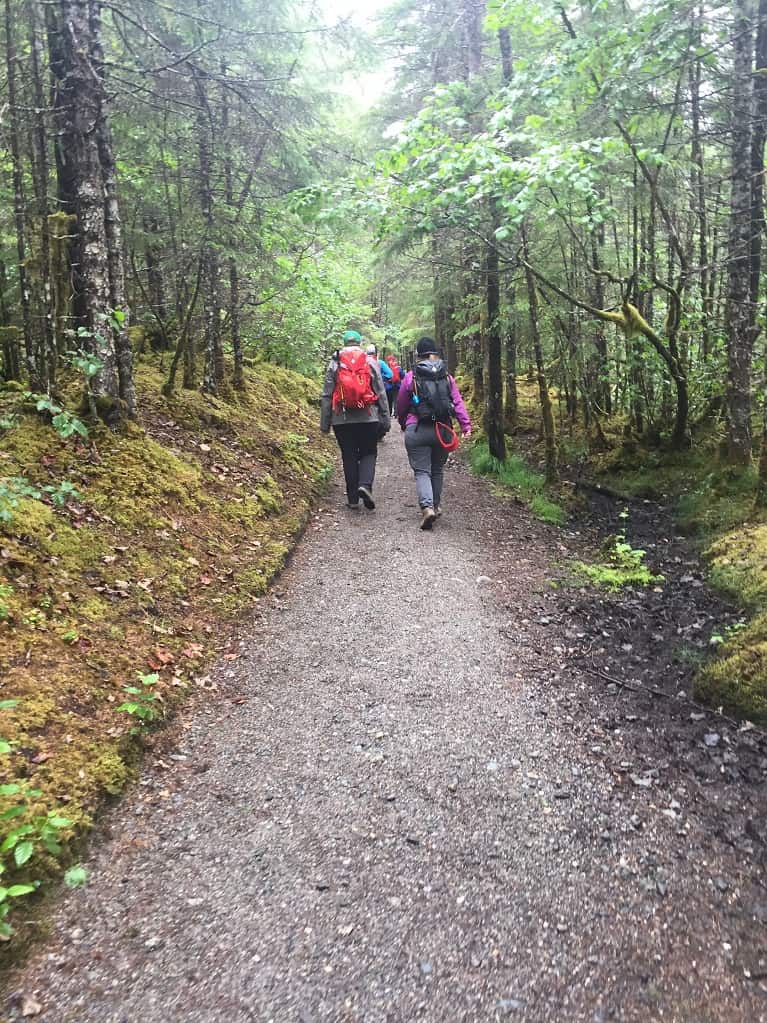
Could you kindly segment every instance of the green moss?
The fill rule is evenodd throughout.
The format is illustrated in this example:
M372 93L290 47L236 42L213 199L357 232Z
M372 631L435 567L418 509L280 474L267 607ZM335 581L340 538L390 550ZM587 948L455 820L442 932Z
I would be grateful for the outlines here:
M34 784L46 791L67 795L66 814L72 820L76 831L91 826L93 814L103 793L118 796L132 776L132 769L113 744L94 743L90 745L70 745L39 767L33 777Z
M631 567L619 566L601 563L595 563L573 562L573 568L577 573L594 585L601 587L613 592L628 586L636 586L643 587L655 584L663 581L663 577L654 575L646 566Z
M18 710L0 722L21 755L12 757L9 772L41 788L44 808L63 804L77 834L88 827L103 795L119 793L129 778L141 743L130 735L132 722L118 712L122 684L140 672L157 669L167 708L172 711L208 654L205 637L221 635L224 615L235 616L262 594L283 563L307 512L318 479L327 475L329 445L318 433L315 383L274 367L257 365L247 373L246 392L213 398L182 390L168 400L159 393L166 374L156 354L148 352L137 361L137 386L145 430L129 424L120 435L92 423L89 446L63 440L15 394L0 394L0 412L20 415L20 426L0 431L4 473L26 477L37 487L67 479L82 496L70 507L59 511L39 500L24 498L12 524L0 523L0 666L3 698L19 698ZM79 395L82 382L61 376L61 394Z
M250 569L243 572L238 576L237 584L239 589L244 592L254 595L260 595L264 593L268 584L270 578L268 572L264 567L257 569Z
M695 681L695 690L700 698L727 709L731 713L761 722L767 721L767 523L753 523L732 530L713 542L705 553L709 566L711 582L742 607L758 615L745 629L730 632L714 660L702 669Z
M711 580L719 588L747 609L760 610L767 607L767 524L752 524L731 531L714 542L705 553L710 569Z
M551 524L562 525L566 522L567 516L565 510L550 497L546 486L545 477L531 469L518 455L510 455L504 462L500 462L490 454L489 447L486 441L480 441L473 444L470 449L469 458L472 471L479 475L498 480L501 485L517 494L528 505L536 517Z
M266 514L275 513L281 510L283 496L279 486L273 478L267 474L256 491L255 495L260 504L262 509Z
M567 515L564 509L558 504L550 500L542 494L535 494L530 501L530 506L531 510L536 517L542 521L555 525L565 525L567 519Z
M643 587L664 582L664 577L653 573L644 562L646 551L632 547L626 540L624 533L608 539L602 547L602 559L594 563L574 562L573 567L575 573L593 584L614 592L626 586L636 586Z
M718 535L749 519L753 514L757 483L756 469L738 469L724 468L707 474L697 481L679 498L677 506L677 518L681 527L687 532L700 534L705 538Z
M5 734L15 738L22 738L39 733L57 716L57 704L50 691L39 691L33 695L20 699L18 704L11 714L12 730ZM8 694L15 696L15 688L11 679L11 684L4 692L4 699Z
M767 614L760 614L749 625L724 644L719 655L697 675L694 687L696 697L715 706L721 706L728 713L762 724L767 723Z
M83 495L96 509L108 515L120 526L142 528L161 525L165 514L178 508L193 509L200 506L195 496L200 490L201 476L199 467L175 454L143 434L140 438L111 436L108 442L109 452L102 452L102 463L89 469L91 480Z

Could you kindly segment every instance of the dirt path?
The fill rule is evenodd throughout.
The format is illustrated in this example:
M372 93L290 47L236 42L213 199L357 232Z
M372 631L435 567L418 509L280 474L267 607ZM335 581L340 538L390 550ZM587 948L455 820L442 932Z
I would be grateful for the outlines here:
M694 785L656 744L652 721L625 733L599 716L609 695L575 667L569 655L578 621L548 581L575 537L540 525L457 467L449 474L444 518L431 534L418 532L414 493L398 436L383 447L375 514L346 512L336 486L279 584L246 634L240 657L220 663L211 700L193 714L174 756L149 772L109 820L111 836L94 851L89 885L64 897L49 940L17 979L8 1018L22 1019L22 1002L45 1023L317 1023L331 1021L464 1023L510 1018L540 1023L651 1021L754 1023L767 1020L764 906L754 900L760 866L712 824L711 788ZM638 722L625 701L619 712Z

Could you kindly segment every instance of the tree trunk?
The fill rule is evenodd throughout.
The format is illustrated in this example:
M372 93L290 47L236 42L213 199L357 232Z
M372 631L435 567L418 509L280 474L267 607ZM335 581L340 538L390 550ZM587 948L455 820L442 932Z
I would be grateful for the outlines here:
M693 180L693 192L697 206L695 213L698 224L698 258L700 265L699 281L701 308L701 355L704 362L708 360L711 347L711 307L709 289L708 244L708 219L705 189L704 162L700 125L701 120L700 103L700 95L702 75L702 61L698 58L690 76L690 90L692 129L691 156L694 169ZM698 39L703 26L703 11L698 12Z
M57 185L57 211L72 218L67 239L67 257L69 268L71 299L67 303L77 326L86 327L86 308L80 261L81 241L76 219L77 192L75 158L76 149L74 140L72 111L75 99L72 81L67 72L66 29L60 11L52 4L44 4L44 12L51 81L50 107L53 113L54 132L53 140Z
M132 352L128 330L129 324L129 311L125 287L125 274L121 220L118 196L116 166L104 84L104 62L101 38L100 0L89 0L89 13L92 67L98 77L99 87L98 93L99 107L96 131L104 197L104 221L109 279L110 311L110 327L112 331L117 364L119 395L129 417L136 417L136 400L132 369Z
M23 173L21 164L19 111L16 87L16 66L17 58L10 0L5 0L6 61L13 189L14 195L14 212L18 266L18 275L22 316L25 362L31 390L42 390L44 383L32 329L29 281L27 273L26 234L26 208Z
M759 284L761 261L761 252L765 229L764 208L764 158L765 136L767 129L767 80L763 69L767 68L767 0L759 0L756 45L755 107L754 136L752 144L753 202L754 223L752 227L752 239L750 293L754 305L759 301ZM759 480L757 494L757 505L764 506L767 502L767 388L763 397L761 446L759 464ZM767 341L764 345L765 356L763 372L763 386L767 385ZM753 237L758 233L758 241Z
M212 135L213 129L207 96L200 77L195 76L195 87L198 106L197 127L199 186L199 199L205 230L203 241L204 273L204 283L205 289L203 303L205 354L203 389L211 394L218 394L224 375L223 353L221 339L219 285L219 261L214 242L215 221L213 208L214 200L212 181L213 166Z
M728 458L734 464L749 465L752 452L751 415L752 408L750 379L754 336L753 317L750 306L750 272L752 220L751 147L753 35L751 29L753 18L752 0L735 0L732 126L731 190L728 247L728 282L726 314L728 373L726 397L729 415L728 432Z
M458 365L458 354L455 336L454 309L451 301L445 306L443 315L444 345L445 356L449 374L454 376Z
M757 326L757 312L759 300L763 242L765 233L764 196L764 168L765 142L767 138L767 0L759 0L756 38L755 73L753 80L754 102L753 127L751 145L751 232L749 298L752 331L756 340Z
M529 265L527 236L523 230L523 245L531 331L531 336L536 367L546 455L546 478L549 483L556 481L558 470L554 417L545 368L539 325L539 302L536 282Z
M605 331L600 324L596 324L594 342L596 354L597 403L602 413L606 415L612 415L612 401L610 379L608 345ZM595 271L601 271L601 253L604 246L604 226L600 224L592 227L591 234L591 246L592 266ZM597 273L594 279L593 294L593 304L598 308L604 308L605 299L603 278Z
M83 345L100 359L102 365L92 379L91 385L100 414L110 423L116 423L122 417L120 372L111 321L112 298L105 204L105 185L100 153L99 125L104 103L102 79L95 73L92 60L94 43L90 0L60 0L63 20L64 79L69 83L74 101L68 112L70 123L67 134L72 139L77 221L80 235L80 269L88 339L83 338Z
M482 54L482 23L485 13L485 0L463 0L462 22L465 77L467 81L480 71Z
M37 172L36 176L37 208L40 224L40 276L43 310L43 332L44 344L40 361L40 369L47 388L54 383L57 369L58 349L54 311L50 249L50 232L48 191L49 171L47 136L45 117L46 104L42 76L42 46L38 27L37 6L32 4L30 14L30 49L33 93L35 106L34 121L34 149L36 153Z
M486 268L485 282L486 290L487 334L487 387L485 417L485 430L488 438L490 453L501 462L506 459L506 448L504 432L503 396L502 342L501 333L499 260L497 247L491 242L487 245L485 262ZM498 223L497 212L493 208L491 220L495 227Z
M504 413L505 431L510 434L516 433L519 425L518 416L517 365L517 330L513 307L515 295L511 287L506 295L509 308L505 337L505 396Z
M227 89L225 83L222 87L221 107L225 152L224 166L225 182L225 197L230 219L229 227L230 233L229 241L230 253L228 260L229 288L229 324L234 363L233 385L236 390L243 391L245 386L242 343L240 321L240 293L239 272L235 255L236 239L237 206L234 193L234 176L229 118L229 109ZM222 78L226 76L227 66L223 63L221 69Z
M157 240L160 236L160 226L157 216L145 217L143 223L143 230L148 239L145 244L144 251L147 275L147 291L152 313L159 324L167 324L168 316L165 282L162 264L162 250ZM162 343L167 344L167 339Z

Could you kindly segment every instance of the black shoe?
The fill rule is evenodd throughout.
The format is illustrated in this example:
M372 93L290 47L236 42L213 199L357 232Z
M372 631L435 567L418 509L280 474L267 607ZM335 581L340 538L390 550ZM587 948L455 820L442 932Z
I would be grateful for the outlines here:
M375 503L370 489L364 486L360 486L358 489L358 494L367 509L372 511L375 507Z
M360 508L359 500L351 500L351 499L347 501L347 507L352 510L359 510Z

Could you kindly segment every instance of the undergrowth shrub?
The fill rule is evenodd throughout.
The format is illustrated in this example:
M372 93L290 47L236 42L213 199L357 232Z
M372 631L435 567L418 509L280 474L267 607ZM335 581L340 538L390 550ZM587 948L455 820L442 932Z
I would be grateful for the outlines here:
M502 462L491 455L487 442L481 441L471 446L469 458L472 471L477 475L497 480L500 484L514 491L530 508L535 516L545 522L558 525L565 524L566 514L563 508L546 495L545 477L531 468L518 455L512 455Z
M625 586L648 586L664 582L664 577L651 571L644 561L646 551L632 547L626 539L625 534L621 533L610 539L603 549L603 560L595 563L575 562L573 566L576 573L590 582L614 592Z

